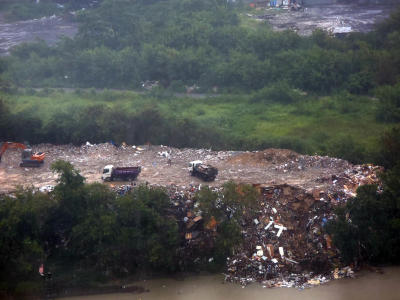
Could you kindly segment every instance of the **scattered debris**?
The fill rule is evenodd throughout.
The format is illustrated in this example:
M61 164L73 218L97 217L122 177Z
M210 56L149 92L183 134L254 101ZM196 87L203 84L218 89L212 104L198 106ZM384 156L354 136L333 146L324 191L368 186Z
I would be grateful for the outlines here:
M226 280L239 283L244 286L252 282L259 282L266 287L293 287L304 288L325 283L332 279L355 276L351 268L340 268L339 253L332 243L332 238L324 231L324 227L333 216L333 209L355 195L357 188L364 184L379 183L377 175L382 168L371 165L353 165L344 160L322 156L301 155L289 150L270 149L252 152L216 151L205 149L179 149L163 146L133 146L125 145L117 147L107 143L77 147L69 145L59 146L42 144L35 146L35 150L45 151L48 158L43 168L34 170L15 167L14 161L19 161L19 154L16 150L7 152L0 167L0 188L2 192L11 192L17 185L24 184L29 186L44 187L55 184L58 175L50 172L49 165L57 159L63 159L71 162L89 182L100 181L103 166L109 164L125 166L134 165L142 166L140 175L136 181L129 184L116 182L107 184L120 195L124 195L141 183L153 186L163 187L170 197L171 205L169 212L177 221L182 243L178 254L182 259L182 270L187 263L211 263L212 251L217 233L218 223L214 217L204 221L194 195L201 189L202 181L187 174L187 165L189 161L201 160L214 165L219 169L218 178L208 185L214 192L222 193L222 183L232 180L243 183L252 183L259 193L259 205L257 213L242 223L243 245L235 250L235 254L227 259ZM164 166L167 155L173 159L174 164L168 167Z
M345 277L350 277L354 274L349 267L335 272L331 270L340 264L338 251L332 245L332 241L329 235L325 234L323 228L328 220L334 217L333 209L339 203L327 196L326 199L304 189L287 185L278 185L274 186L258 186L260 193L260 209L256 219L247 221L243 226L244 241L243 248L237 251L235 255L227 259L227 271L225 275L225 280L246 285L253 282L259 282L268 287L291 287L304 288L325 283L330 280ZM343 193L343 201L347 201L348 197Z
M271 7L267 1L260 1L265 4L257 8L257 14L246 14L246 16L261 22L265 21L269 23L275 31L293 30L300 35L307 36L311 35L314 30L319 29L325 30L335 35L342 35L351 32L367 32L373 30L375 25L389 16L393 6L375 3L373 9L371 6L365 5L342 3L344 4L335 3L323 5L310 5L298 6L300 1L290 2L294 5L288 6L289 2L285 5L278 7Z

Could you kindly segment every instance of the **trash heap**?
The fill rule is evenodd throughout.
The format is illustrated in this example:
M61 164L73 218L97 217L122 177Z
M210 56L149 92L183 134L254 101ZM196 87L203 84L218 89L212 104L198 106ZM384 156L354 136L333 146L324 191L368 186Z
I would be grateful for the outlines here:
M329 220L334 217L333 210L338 203L319 191L310 192L302 188L285 184L270 186L254 185L260 193L258 213L251 218L244 221L242 225L243 243L236 250L235 255L227 258L227 266L225 274L225 280L243 285L259 281L264 287L295 287L301 289L320 284L343 277L351 277L355 274L350 267L341 268L339 253L332 243L332 238L324 232L324 228ZM202 264L214 261L212 256L218 225L213 217L209 222L205 222L200 212L196 209L198 205L194 196L201 189L201 185L190 185L186 186L170 185L164 187L171 200L170 215L174 215L177 221L181 238L181 246L178 251L182 270L190 269L189 265ZM365 180L373 169L367 166L360 167L359 172L354 172L342 183L348 183L348 180ZM116 190L119 194L121 190L129 192L131 188L124 186ZM213 192L222 192L222 187L212 187Z
M244 220L242 224L243 244L237 248L234 255L227 258L227 265L225 276L227 281L239 283L244 286L253 282L259 282L265 287L296 287L300 289L324 283L334 279L345 277L352 277L354 273L350 267L341 268L339 253L332 243L332 238L325 232L324 228L329 220L334 217L334 208L339 204L345 203L349 198L353 197L358 186L366 184L378 183L377 173L381 168L371 165L360 165L346 170L339 174L320 178L312 189L285 184L271 185L252 184L259 192L259 211L249 219ZM177 221L181 238L181 246L179 252L180 262L182 270L190 269L189 264L212 262L213 245L217 234L218 225L214 218L206 223L197 208L198 204L194 196L200 190L202 185L175 185L161 186L155 183L150 186L164 187L171 200L170 215L174 215ZM134 186L123 185L115 188L116 193L123 194L130 191ZM222 187L212 187L213 192L222 192ZM320 181L325 184L319 186Z
M339 252L333 247L331 237L323 231L328 221L333 218L334 203L323 198L317 199L310 193L301 188L285 185L267 187L257 186L261 193L260 210L257 216L243 224L243 230L244 244L232 257L227 257L227 271L225 275L227 281L239 283L244 286L253 282L260 282L266 287L294 287L303 288L323 283L330 280L354 275L350 268L340 269Z
M216 220L212 218L209 222L205 222L200 212L197 211L198 203L195 199L195 194L201 189L201 185L194 185L184 186L170 185L165 188L171 200L171 205L170 214L175 216L181 237L181 243L177 253L180 258L179 263L181 270L187 270L197 264L202 264L213 261L212 254L214 247L214 242L217 235L217 224ZM223 188L213 188L213 191L219 191Z
M308 192L312 193L315 200L331 201L333 204L344 203L348 199L356 196L356 191L359 186L367 184L379 184L378 174L383 171L382 167L367 164L365 165L356 165L346 169L342 173L330 175L316 179L317 183L314 188L308 190ZM326 187L325 189L319 188L318 183L324 183Z

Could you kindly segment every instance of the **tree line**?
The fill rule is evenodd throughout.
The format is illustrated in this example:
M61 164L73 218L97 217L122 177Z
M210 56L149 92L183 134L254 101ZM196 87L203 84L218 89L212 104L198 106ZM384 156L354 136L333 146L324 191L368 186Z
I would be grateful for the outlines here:
M0 98L0 141L16 140L22 142L27 141L31 144L43 143L64 144L70 143L80 145L88 141L95 143L101 143L113 140L118 143L125 142L129 144L167 144L178 147L196 147L200 148L211 147L219 148L230 147L227 138L222 136L219 131L208 126L199 124L187 118L179 118L166 116L160 112L158 108L150 106L141 108L137 113L130 113L118 108L109 108L105 105L91 105L81 110L70 109L66 111L55 113L45 125L41 119L24 112L12 114L6 102Z
M284 81L294 88L325 94L335 90L345 89L353 93L368 93L378 86L395 84L399 75L398 40L399 29L398 24L399 12L394 13L392 17L368 34L353 33L342 39L335 38L320 30L315 31L310 37L301 37L291 31L273 32L266 26L251 28L241 26L242 13L234 5L228 5L223 1L176 0L160 1L147 1L105 0L96 8L79 13L79 32L74 39L66 38L53 47L41 42L19 45L6 60L6 76L16 84L22 86L50 86L118 88L137 88L144 80L158 80L165 86L184 84L190 85L195 83L206 90L216 86L221 89L236 90L255 90Z
M379 97L383 107L378 113L380 121L397 123L399 106L397 94L400 65L399 53L400 43L399 10L369 33L352 33L342 38L337 38L321 30L316 30L310 37L302 37L291 31L274 32L265 25L250 27L241 25L245 10L225 1L205 0L132 1L122 0L104 0L96 7L78 13L79 31L75 38L64 38L56 46L48 46L42 41L20 45L14 48L9 57L1 58L0 69L3 78L18 86L31 87L84 87L137 89L145 81L159 81L163 87L181 91L185 86L197 85L204 92L214 90L236 92L247 92L283 86L321 95L344 90L354 94L367 94Z

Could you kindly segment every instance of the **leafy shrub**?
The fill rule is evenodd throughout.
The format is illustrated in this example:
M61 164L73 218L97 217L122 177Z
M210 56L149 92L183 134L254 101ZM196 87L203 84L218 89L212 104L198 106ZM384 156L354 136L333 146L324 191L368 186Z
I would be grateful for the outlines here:
M361 94L366 93L372 88L373 88L374 83L373 78L373 74L368 72L359 72L361 73L350 74L347 85L347 89L352 93L357 94Z
M254 93L250 99L253 102L277 102L281 103L286 104L292 103L301 99L302 98L299 92L294 90L290 87L288 83L284 81L278 81L276 83L266 87Z
M340 136L335 139L329 143L328 149L328 155L335 157L341 158L357 164L363 162L365 158L365 152L362 146L356 143L351 136Z
M376 115L377 120L384 122L400 122L400 83L395 86L383 86L376 89L375 93L379 100L379 104L378 109Z

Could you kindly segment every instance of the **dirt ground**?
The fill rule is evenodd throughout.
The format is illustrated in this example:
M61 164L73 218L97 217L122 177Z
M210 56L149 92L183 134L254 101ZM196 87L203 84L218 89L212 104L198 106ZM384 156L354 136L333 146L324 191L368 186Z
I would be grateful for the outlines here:
M163 146L137 146L116 147L110 144L85 145L80 147L69 145L57 145L41 144L33 147L33 151L42 151L46 153L46 158L43 166L39 168L19 168L21 150L14 149L8 150L4 153L0 166L0 193L8 193L13 191L19 186L39 188L43 186L56 184L57 174L52 173L50 169L51 163L59 159L69 161L79 170L88 183L101 182L101 176L104 166L111 164L118 167L129 166L142 166L142 171L136 181L141 184L147 182L153 185L159 185L163 186L174 185L184 188L193 185L205 184L200 180L189 175L188 168L188 163L193 160L201 160L218 168L219 173L215 181L207 184L214 186L219 186L230 180L237 182L267 185L287 184L300 187L306 190L322 190L331 188L333 184L333 178L341 178L356 174L362 179L360 174L360 166L354 166L346 161L339 159L327 157L301 155L289 150L269 149L259 152L213 151L206 149L180 149ZM169 152L171 157L171 166L168 165L168 160L162 152ZM126 184L126 182L113 183L113 185Z
M389 5L377 4L371 5L349 4L333 4L329 5L321 5L307 6L303 9L299 11L294 11L276 8L261 9L262 13L256 16L248 16L260 20L266 20L272 27L275 31L281 31L290 29L295 31L300 35L306 36L311 35L314 30L318 28L337 34L352 32L367 32L372 30L376 24L388 17L395 7L394 5Z

